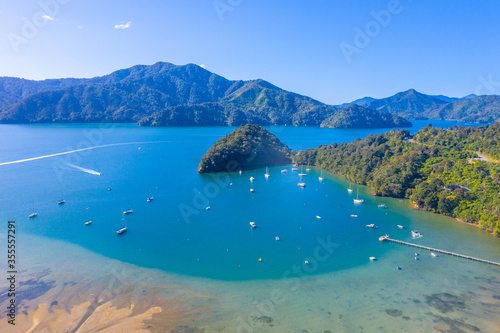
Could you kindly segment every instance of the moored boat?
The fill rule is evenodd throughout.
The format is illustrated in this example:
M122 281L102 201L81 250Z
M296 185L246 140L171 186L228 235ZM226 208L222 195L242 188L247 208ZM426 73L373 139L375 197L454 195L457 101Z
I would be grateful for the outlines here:
M369 224L365 226L368 228L377 229L379 228L373 224Z
M85 222L85 225L89 225L93 222L92 221L89 221Z
M125 233L127 231L127 227L123 227L115 232L119 235Z
M249 223L251 227L251 228L255 229L257 227L255 223L253 222L249 222Z
M296 186L302 187L306 187L306 184L302 182L300 182L296 184L298 185Z

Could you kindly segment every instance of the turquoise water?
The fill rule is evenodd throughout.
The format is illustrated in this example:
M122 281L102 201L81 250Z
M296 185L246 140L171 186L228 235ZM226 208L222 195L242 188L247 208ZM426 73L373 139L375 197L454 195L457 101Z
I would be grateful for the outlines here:
M418 250L420 260L415 261L413 248L378 242L378 236L388 233L394 238L411 241L410 230L417 229L425 236L414 242L500 262L500 245L497 239L480 230L445 217L409 209L409 201L371 196L367 188L359 186L359 196L365 200L362 205L353 205L354 194L347 193L349 183L323 171L324 181L319 181L320 170L313 168L303 180L307 185L305 189L297 187L298 175L288 166L270 168L270 178L266 181L263 169L219 176L197 174L198 160L216 140L233 129L225 127L201 128L140 128L133 125L118 125L103 129L98 125L1 125L0 130L0 220L16 219L18 241L21 289L19 302L27 313L42 304L51 305L51 310L68 310L85 301L95 302L88 289L120 306L129 306L129 300L140 306L140 299L164 301L164 320L171 315L170 303L190 310L181 314L173 328L187 325L212 331L243 332L242 327L253 327L255 332L353 332L398 331L417 332L439 330L479 329L486 332L498 331L499 268L446 256L433 257L427 252ZM349 141L385 130L339 130L314 128L270 127L271 131L293 149L303 149L333 142ZM100 148L12 164L3 163L90 147ZM278 290L286 300L265 308ZM120 237L114 232L126 224L129 230ZM412 133L428 123L415 121ZM155 326L166 329L168 323L159 319ZM432 122L436 125L447 127L457 123ZM39 214L34 220L27 217L34 209ZM366 229L368 223L375 223L380 229ZM132 208L133 214L124 216L121 211ZM255 231L249 227L250 220L258 225ZM377 204L386 204L389 209L378 209ZM155 196L154 202L145 202L148 196ZM0 229L0 239L5 240L5 231ZM67 201L64 205L56 204L62 197ZM370 255L379 258L374 263L369 260ZM92 220L92 226L83 225L86 220ZM283 175L280 170L286 167L290 171ZM396 228L399 223L407 229Z
M366 264L366 257L383 255L392 248L379 245L378 236L387 233L408 241L410 231L395 228L400 224L422 229L425 224L410 222L406 213L376 208L385 199L373 197L365 187L358 188L365 201L361 206L353 203L354 194L347 193L348 183L325 172L323 181L318 181L319 171L313 168L304 179L308 187L298 188L298 172L281 173L282 167L270 168L270 178L266 181L263 169L225 175L197 175L198 160L216 140L232 129L224 127L206 128L139 128L133 125L124 125L102 128L97 125L2 126L2 147L0 163L89 147L122 143L132 144L110 146L48 158L1 166L0 180L4 189L1 203L1 218L17 220L23 232L69 241L106 256L145 267L158 268L166 271L223 280L241 280L279 278L291 267L309 257L311 265L306 267L318 274ZM331 130L327 129L274 127L270 129L294 150L313 147L320 143L347 141L384 130ZM317 266L313 256L316 247L328 242L336 254ZM125 235L118 236L114 233L123 226L129 227ZM365 227L371 222L380 227L377 231ZM259 226L254 231L248 224L252 220ZM27 218L33 210L39 214L35 219ZM129 208L135 211L126 217L122 212ZM155 196L154 202L145 202L148 196ZM64 205L56 204L62 197L67 201ZM419 122L413 132L428 122ZM86 172L71 165L93 171ZM90 227L83 223L92 220ZM255 179L252 184L249 179L252 175ZM210 203L211 210L204 209Z

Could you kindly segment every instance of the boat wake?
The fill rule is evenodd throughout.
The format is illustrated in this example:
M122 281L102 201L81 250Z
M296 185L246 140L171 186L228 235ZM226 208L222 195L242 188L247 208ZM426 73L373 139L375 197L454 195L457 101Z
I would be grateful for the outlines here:
M120 143L110 144L91 147L73 150L64 152L51 154L47 155L24 159L13 161L0 163L0 166L14 164L27 162L37 160L54 157L64 155L85 151L101 148L116 146L127 145L143 144L156 143L160 143L171 142L169 141L153 141L151 142L138 142Z
M94 170L88 169L75 165L67 163L65 164L68 166L74 168L87 173L95 175L99 175L100 177L101 173L99 172Z

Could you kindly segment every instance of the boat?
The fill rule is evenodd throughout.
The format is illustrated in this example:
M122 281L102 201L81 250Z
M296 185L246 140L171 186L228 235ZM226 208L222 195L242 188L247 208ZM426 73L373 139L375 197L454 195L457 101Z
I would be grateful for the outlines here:
M384 235L384 236L379 237L379 241L381 242L384 241L390 237L388 235Z
M120 234L126 233L125 232L127 231L127 227L125 226L115 232L119 235Z
M308 262L310 261L306 260L303 262L307 265L310 263Z
M34 212L30 214L29 217L29 218L33 218L37 216L37 213Z
M397 266L396 268L397 270L401 270L401 267Z
M357 215L351 214L350 217L354 217L356 218L359 216Z
M281 173L288 173L288 169L283 169L282 168Z
M265 176L266 179L269 178L270 174L269 173L268 167L266 167L266 171Z
M306 168L306 171L310 171L311 169L310 168Z
M85 225L89 225L93 222L92 221L89 221L85 222Z
M437 257L437 254L436 254L432 252L431 251L431 256L436 257Z
M124 213L125 215L133 213L133 210L132 209L128 209L128 210L123 211L123 215Z
M381 204L377 206L379 207L378 208L388 209L386 208L388 207L384 204Z
M294 171L298 171L298 168L296 167L292 167L291 170Z
M318 215L316 215L317 220L318 219L320 219L322 218Z
M376 257L370 257L368 258L372 261L375 261L376 259Z
M353 191L351 188L351 182L348 189L347 188L348 193L352 193Z
M276 236L275 239L277 241L279 241L279 237Z
M321 173L319 177L318 176L319 181L321 181L325 178L322 177L322 171L321 169Z
M298 185L297 186L305 188L303 187L306 187L306 184L302 182L300 182L296 184Z
M108 191L111 191L112 189L112 187L108 187Z
M231 186L233 186L233 183L228 184Z
M249 223L251 227L251 228L255 229L257 227L255 223L253 222L249 222Z
M298 167L298 163L294 163L296 164L293 164L293 167Z
M353 203L358 204L363 203L364 200L363 199L359 199L359 188L357 191L357 198L352 200L355 202Z
M210 208L209 201L208 204L206 208L206 210L210 210L211 206Z
M406 228L405 227L401 225L397 225L398 228L402 229Z
M65 203L67 202L63 199L59 201L58 204L60 205Z
M154 197L150 196L152 197L148 197L147 200L147 202L150 202L154 200Z
M413 238L419 238L423 236L416 230L412 230L411 233Z
M241 175L242 174L242 170L239 170L239 174Z
M373 224L369 224L365 226L368 228L377 229L379 228Z
M254 189L250 189L250 192L254 193Z
M249 178L250 182L253 182L254 178L255 177L251 177Z

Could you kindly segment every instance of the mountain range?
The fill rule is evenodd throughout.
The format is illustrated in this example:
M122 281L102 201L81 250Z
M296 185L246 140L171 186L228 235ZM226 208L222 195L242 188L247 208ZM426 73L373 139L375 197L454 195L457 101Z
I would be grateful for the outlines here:
M500 96L482 96L466 99L457 99L444 96L430 96L411 90L384 99L364 98L342 106L329 105L308 97L284 90L264 80L229 80L194 64L179 66L162 61L150 66L140 65L116 71L108 75L85 79L69 78L38 81L7 77L0 77L0 123L75 123L98 122L136 122L142 126L207 126L226 125L233 126L245 124L338 127L346 128L359 127L401 127L412 126L404 117L411 119L454 119L481 122L493 122L500 118Z
M343 107L349 104L353 104L394 114L410 119L416 119L457 120L466 122L487 123L493 123L500 120L500 96L494 95L488 95L478 96L474 94L468 95L461 98L449 97L442 95L428 95L420 93L413 89L411 89L386 98L378 99L370 97L361 98L350 103L339 105L336 107Z

